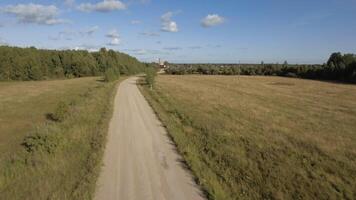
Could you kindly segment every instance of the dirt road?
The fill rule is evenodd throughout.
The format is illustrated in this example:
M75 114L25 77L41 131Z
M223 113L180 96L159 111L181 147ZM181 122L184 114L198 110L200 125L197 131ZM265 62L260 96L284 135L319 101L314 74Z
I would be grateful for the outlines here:
M110 125L107 144L104 157L104 164L97 185L95 197L96 200L170 200L197 200L204 199L189 173L183 167L179 161L182 158L175 152L175 148L169 139L165 130L140 92L136 84L137 78L130 78L121 83L119 90L115 98L115 104L114 113Z

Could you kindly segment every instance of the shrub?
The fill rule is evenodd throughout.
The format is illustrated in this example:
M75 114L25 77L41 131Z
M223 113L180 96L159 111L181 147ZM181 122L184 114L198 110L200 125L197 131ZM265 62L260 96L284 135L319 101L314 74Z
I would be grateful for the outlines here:
M284 76L288 77L292 77L294 78L298 77L295 73L289 72Z
M108 68L104 73L104 80L107 82L111 82L116 80L120 78L120 71L116 68Z
M36 135L32 135L25 138L22 144L25 148L26 151L32 153L38 151L40 151L50 153L54 153L57 146L58 146L59 141L53 134L52 136L48 135L34 134Z
M147 84L149 85L152 90L153 87L155 82L155 78L157 74L156 69L152 68L147 68L146 71L146 75L145 79Z
M52 120L60 122L64 120L69 111L69 105L67 103L63 102L59 102L54 112L54 113L51 114L51 118Z

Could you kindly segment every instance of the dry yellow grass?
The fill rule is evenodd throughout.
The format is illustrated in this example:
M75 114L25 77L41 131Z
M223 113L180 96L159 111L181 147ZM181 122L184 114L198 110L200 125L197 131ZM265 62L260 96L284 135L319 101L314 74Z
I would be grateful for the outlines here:
M316 81L276 77L226 76L172 76L164 75L158 77L156 88L153 92L144 89L144 92L171 134L181 152L196 175L200 183L208 192L211 199L356 199L356 85L339 84Z
M81 94L89 88L93 87L99 83L95 80L99 78L79 78L81 79L58 80L45 81L11 82L0 82L0 156L4 153L12 151L19 148L24 136L28 134L35 126L46 120L46 114L52 112L60 101L70 100L75 96Z

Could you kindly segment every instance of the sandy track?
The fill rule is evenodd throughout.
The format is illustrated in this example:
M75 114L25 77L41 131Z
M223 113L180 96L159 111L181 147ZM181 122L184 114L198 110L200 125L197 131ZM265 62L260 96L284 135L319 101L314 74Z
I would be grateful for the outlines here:
M203 199L200 191L192 179L189 173L183 167L179 161L182 158L175 152L175 148L169 139L165 130L140 92L136 84L137 78L129 78L120 84L118 93L115 98L114 114L111 120L110 125L107 144L104 157L104 164L98 182L95 197L96 200L161 200L165 199L170 200L198 200Z

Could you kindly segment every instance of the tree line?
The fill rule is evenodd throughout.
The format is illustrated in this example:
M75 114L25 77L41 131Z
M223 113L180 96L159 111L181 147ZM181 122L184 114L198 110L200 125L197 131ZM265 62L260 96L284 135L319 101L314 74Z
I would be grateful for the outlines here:
M68 78L104 75L108 70L116 73L128 75L143 72L148 65L140 62L137 59L126 54L103 48L96 52L89 52L85 50L45 50L37 49L33 47L27 48L0 46L0 80L37 80L63 78Z
M223 75L257 75L276 76L295 77L311 79L328 80L333 80L356 83L356 54L349 54L333 53L330 57L327 62L321 65L305 65L289 64L286 62L282 64L264 64L263 62L260 64L169 64L169 66L166 70L166 73L178 75L189 74Z

